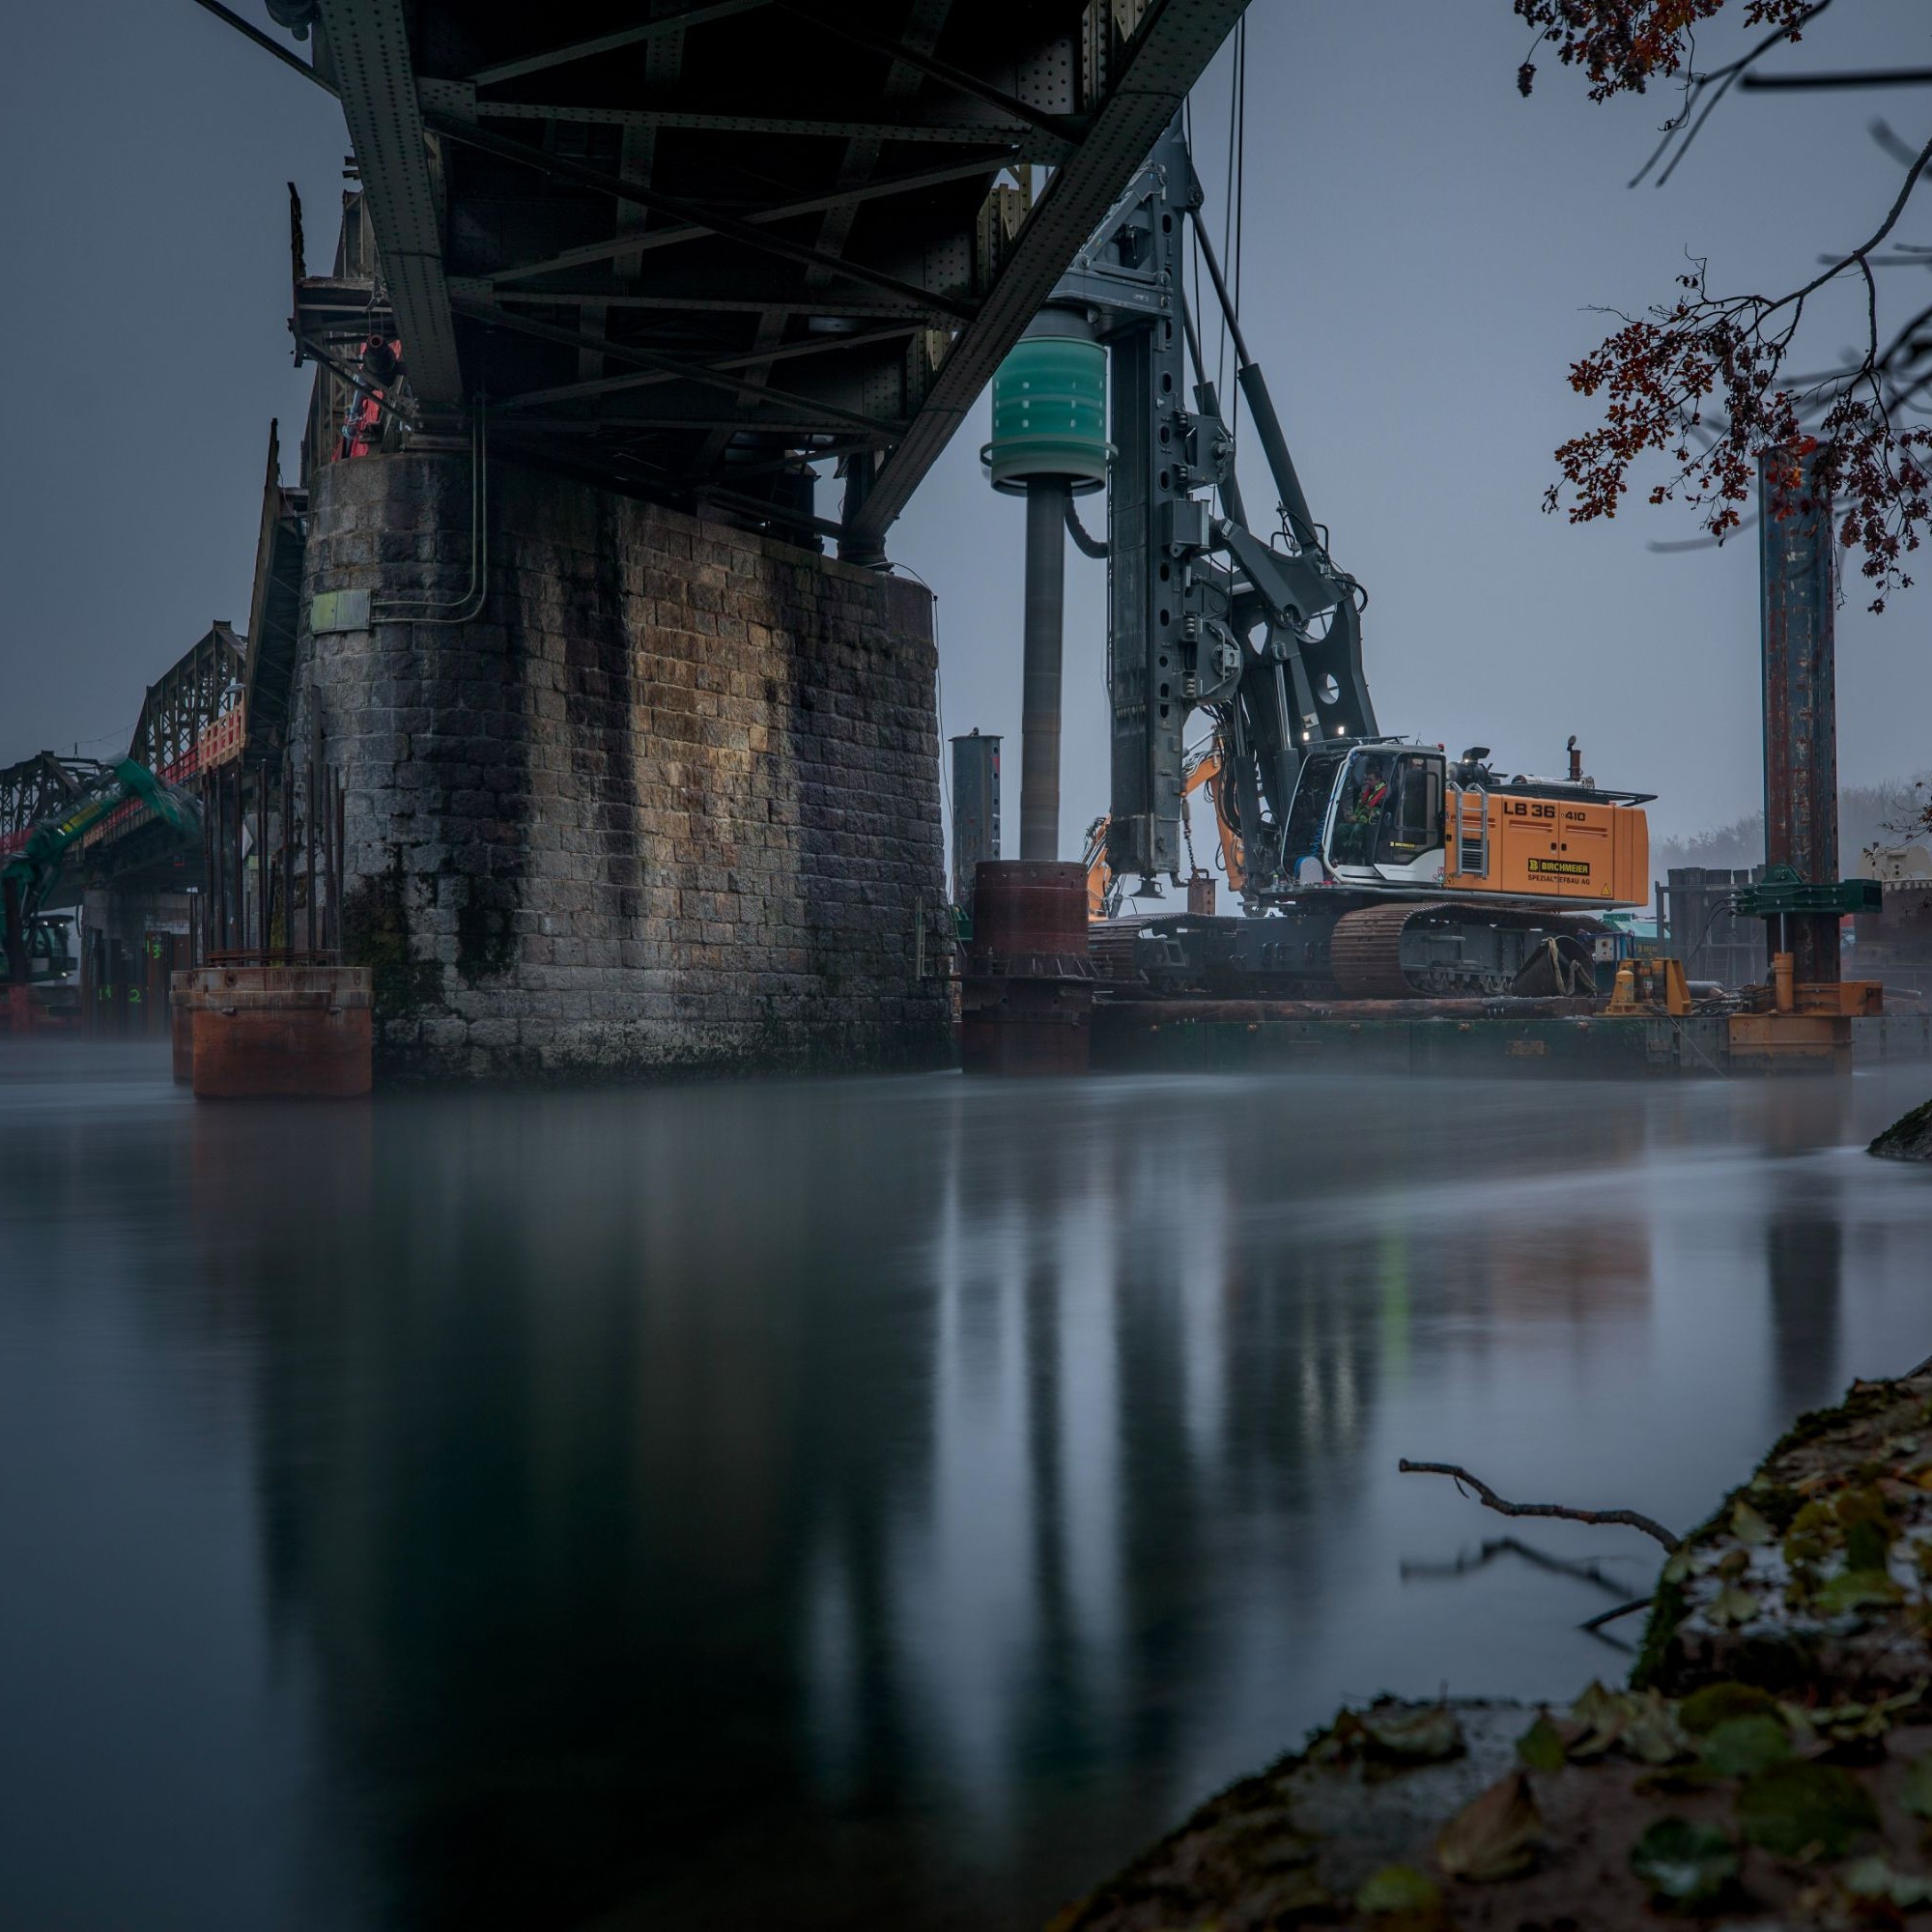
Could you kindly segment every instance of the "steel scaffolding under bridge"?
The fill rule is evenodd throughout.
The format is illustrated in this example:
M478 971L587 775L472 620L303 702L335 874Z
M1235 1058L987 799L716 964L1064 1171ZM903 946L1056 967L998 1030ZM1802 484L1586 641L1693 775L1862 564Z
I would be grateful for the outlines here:
M1103 215L1242 12L1246 0L567 0L540 9L452 0L278 0L270 12L308 38L308 62L288 42L243 28L341 98L376 244L381 285L358 297L297 267L298 352L340 360L356 330L400 340L410 411L423 429L455 429L483 395L495 448L627 492L838 542L846 557L878 561L888 528L1084 239ZM819 513L807 465L835 460L845 481L836 519Z

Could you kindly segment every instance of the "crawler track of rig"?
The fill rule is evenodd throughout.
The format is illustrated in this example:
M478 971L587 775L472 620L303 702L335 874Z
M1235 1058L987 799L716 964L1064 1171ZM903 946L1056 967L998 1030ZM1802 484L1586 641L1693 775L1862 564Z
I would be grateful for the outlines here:
M1407 999L1419 997L1422 991L1410 983L1401 962L1402 938L1410 922L1424 914L1448 910L1440 902L1404 903L1364 908L1344 915L1336 923L1329 952L1332 975L1341 996L1348 999Z

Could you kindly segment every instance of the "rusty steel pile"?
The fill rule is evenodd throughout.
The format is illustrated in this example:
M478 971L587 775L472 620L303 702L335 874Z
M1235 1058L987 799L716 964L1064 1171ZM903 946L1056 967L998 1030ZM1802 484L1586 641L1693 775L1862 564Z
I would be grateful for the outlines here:
M1078 1074L1089 1069L1095 972L1090 953L1085 868L1072 861L981 861L976 870L973 894L973 935L961 983L961 1057L967 1072Z

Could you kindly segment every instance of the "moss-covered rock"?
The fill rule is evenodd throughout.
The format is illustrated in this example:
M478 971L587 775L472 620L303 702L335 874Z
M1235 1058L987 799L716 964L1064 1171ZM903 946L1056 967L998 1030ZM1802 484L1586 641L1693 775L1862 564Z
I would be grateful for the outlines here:
M1869 1144L1868 1152L1881 1157L1907 1160L1932 1161L1932 1099L1903 1116Z

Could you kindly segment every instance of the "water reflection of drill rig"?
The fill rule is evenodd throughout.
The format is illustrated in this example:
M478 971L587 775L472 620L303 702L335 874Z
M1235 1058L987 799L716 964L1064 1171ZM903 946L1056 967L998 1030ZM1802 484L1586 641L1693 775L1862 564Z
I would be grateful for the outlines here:
M934 1307L928 1488L902 1512L895 1539L892 1592L905 1693L952 1785L991 1819L1009 1810L1039 1738L1092 1738L1094 1749L1172 1764L1233 1648L1228 1623L1265 1602L1266 1640L1280 1641L1282 1591L1237 1574L1242 1567L1317 1569L1322 1513L1347 1509L1372 1409L1382 1322L1378 1264L1316 1262L1292 1243L1242 1236L1245 1156L1229 1166L1224 1144L1126 1107L1098 1133L1059 1141L1001 1134L977 1118L949 1147L940 1225L930 1248ZM854 1622L836 1578L848 1567L828 1551L818 1622L827 1710L841 1701ZM863 1728L850 1715L828 1722L828 1776L851 1776L850 1742Z

